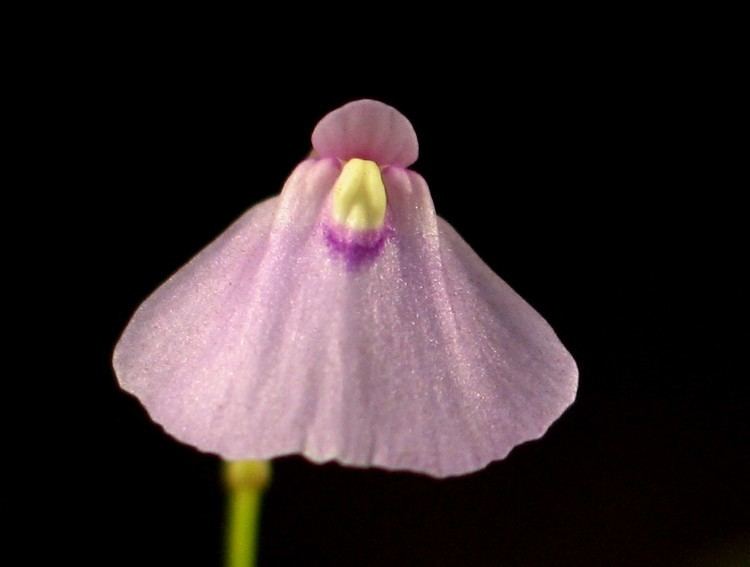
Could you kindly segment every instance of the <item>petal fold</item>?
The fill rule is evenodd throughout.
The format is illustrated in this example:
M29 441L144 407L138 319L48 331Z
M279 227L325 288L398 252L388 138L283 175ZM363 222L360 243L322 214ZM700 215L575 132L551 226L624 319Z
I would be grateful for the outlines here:
M378 101L365 99L349 103L329 113L317 125L312 135L312 144L320 157L333 157L344 161L355 158L375 161L382 166L389 165L407 167L416 161L418 156L418 143L416 133L407 118L394 108Z

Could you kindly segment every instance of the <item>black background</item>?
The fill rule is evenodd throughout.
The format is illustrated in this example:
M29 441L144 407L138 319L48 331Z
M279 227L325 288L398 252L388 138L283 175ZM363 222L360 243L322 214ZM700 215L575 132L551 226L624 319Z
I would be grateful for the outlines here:
M65 233L74 238L56 275L75 290L63 300L69 314L53 322L51 332L70 335L74 346L55 362L66 385L65 423L73 431L57 439L59 488L51 494L54 553L82 565L221 565L223 508L217 459L175 442L150 421L138 401L119 390L109 364L113 346L135 308L160 283L255 202L278 192L290 170L310 151L309 136L318 119L340 104L366 96L397 106L413 123L420 139L420 159L413 167L428 180L436 207L488 264L547 318L577 360L581 373L578 399L542 440L517 447L507 459L469 476L440 481L417 475L313 465L301 458L280 458L263 508L260 565L511 565L721 565L749 557L750 508L746 378L730 360L736 340L723 322L732 316L734 283L722 268L741 259L730 252L736 211L723 192L732 184L723 165L734 157L713 128L723 119L720 97L704 98L706 80L714 71L693 52L588 49L573 53L548 46L536 54L527 49L481 62L410 66L400 72L386 62L354 67L310 53L293 62L275 63L278 76L262 73L263 51L248 58L226 46L152 45L141 51L132 37L118 47L89 45L69 59L48 55L66 69L46 83L55 96L44 98L50 122L48 144L59 151L54 172L64 190Z

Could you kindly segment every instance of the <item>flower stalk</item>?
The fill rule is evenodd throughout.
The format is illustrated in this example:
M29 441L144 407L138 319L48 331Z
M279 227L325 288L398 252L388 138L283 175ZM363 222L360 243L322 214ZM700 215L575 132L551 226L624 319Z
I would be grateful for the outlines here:
M259 529L259 518L262 495L270 480L271 474L271 466L269 461L223 461L223 479L227 494L226 547L226 567L254 567L257 555L257 537Z

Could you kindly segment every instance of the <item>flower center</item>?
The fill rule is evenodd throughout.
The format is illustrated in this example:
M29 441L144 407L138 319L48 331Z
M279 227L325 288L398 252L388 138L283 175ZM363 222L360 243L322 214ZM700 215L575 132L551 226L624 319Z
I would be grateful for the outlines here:
M378 165L373 161L354 158L346 162L333 188L332 211L335 220L351 229L360 230L378 229L382 226L385 218L387 199L384 185Z

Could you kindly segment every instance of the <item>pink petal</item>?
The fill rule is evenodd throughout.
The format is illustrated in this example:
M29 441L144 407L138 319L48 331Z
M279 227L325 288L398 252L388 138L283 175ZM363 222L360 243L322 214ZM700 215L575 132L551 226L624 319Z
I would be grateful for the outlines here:
M425 181L416 173L394 168L384 170L393 233L375 256L355 270L326 243L324 224L326 199L340 168L335 160L304 161L290 177L280 197L256 206L154 293L137 311L117 346L113 363L122 386L139 397L154 419L178 439L228 459L262 459L298 452L317 462L336 460L344 464L416 471L440 477L470 472L506 455L515 445L539 437L576 397L577 366L547 323L480 260L447 223L436 217Z
M415 162L418 156L418 144L416 134L410 122L397 110L380 102L372 100L359 100L345 105L329 113L317 124L312 136L312 144L320 157L333 157L343 160L354 158L368 159L383 165L392 165L406 167Z

